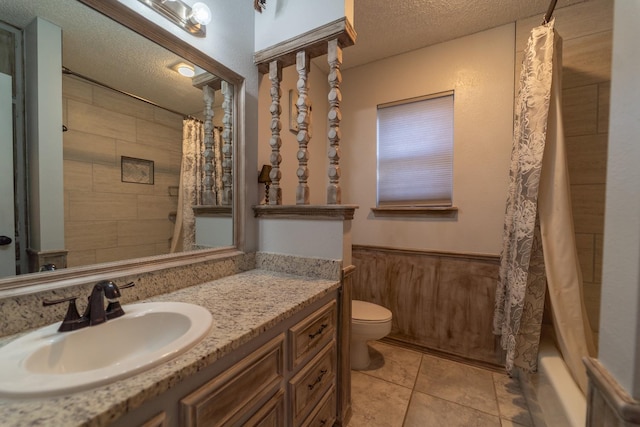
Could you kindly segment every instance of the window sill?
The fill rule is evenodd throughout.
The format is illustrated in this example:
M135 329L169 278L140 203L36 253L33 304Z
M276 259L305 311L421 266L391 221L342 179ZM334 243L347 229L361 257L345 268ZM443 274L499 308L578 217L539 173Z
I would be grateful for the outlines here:
M375 217L422 217L445 218L456 218L457 216L458 208L454 206L450 207L384 207L370 208Z

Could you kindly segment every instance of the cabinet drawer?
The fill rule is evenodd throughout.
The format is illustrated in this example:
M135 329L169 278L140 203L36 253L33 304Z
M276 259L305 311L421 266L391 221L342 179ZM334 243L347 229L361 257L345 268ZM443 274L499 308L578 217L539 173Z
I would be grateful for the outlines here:
M322 399L316 408L302 424L302 427L332 427L336 419L336 398L335 387L332 386Z
M266 403L249 419L243 425L243 427L280 427L284 426L284 390L282 389Z
M166 412L162 412L148 420L139 427L168 427L167 421L166 418Z
M294 424L299 425L301 420L308 415L307 414L317 403L331 385L335 385L335 377L336 355L335 340L333 340L324 347L312 361L308 364L295 376L291 379L289 384Z
M283 356L284 335L281 334L189 395L180 400L182 425L187 427L196 426L220 426L236 424L243 418L249 417L258 411L264 402L282 386L283 372L284 367Z
M336 303L334 300L327 304L294 326L289 330L290 346L291 349L289 366L291 370L299 365L307 356L314 353L324 344L335 336L337 314Z

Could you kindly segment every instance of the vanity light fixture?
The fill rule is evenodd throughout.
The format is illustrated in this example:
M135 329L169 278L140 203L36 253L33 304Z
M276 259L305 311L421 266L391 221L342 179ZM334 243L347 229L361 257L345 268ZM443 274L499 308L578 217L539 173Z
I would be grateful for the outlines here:
M205 37L206 33L206 25L210 23L212 18L211 11L205 3L197 2L190 6L186 4L181 0L138 0L160 14L184 30L197 37Z

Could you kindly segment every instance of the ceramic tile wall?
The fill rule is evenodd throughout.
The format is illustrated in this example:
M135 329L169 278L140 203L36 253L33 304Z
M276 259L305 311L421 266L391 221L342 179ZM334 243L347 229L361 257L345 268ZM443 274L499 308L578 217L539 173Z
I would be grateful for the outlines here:
M182 142L182 117L165 111L148 104L70 76L63 76L63 100L64 122L68 129L64 134L65 237L69 267L163 254L168 253L174 224L169 219L169 214L176 211L178 197L169 195L169 187L179 185ZM154 185L121 182L121 155L154 161Z
M554 14L556 30L563 40L563 112L577 246L583 275L585 299L590 322L593 329L598 331L601 282L602 246L603 241L609 106L613 16L613 0L590 0L576 5L557 9ZM522 55L530 29L540 24L541 18L537 16L516 22L516 81L519 74Z

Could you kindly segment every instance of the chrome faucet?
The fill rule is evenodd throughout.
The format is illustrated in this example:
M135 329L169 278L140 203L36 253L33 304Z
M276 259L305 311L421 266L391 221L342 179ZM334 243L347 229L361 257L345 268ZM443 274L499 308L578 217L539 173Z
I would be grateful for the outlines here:
M121 296L120 289L116 284L111 281L101 281L95 284L89 297L87 306L83 315L79 315L76 305L76 301L77 297L72 297L55 300L43 300L43 306L47 306L69 301L68 309L64 319L58 330L59 332L71 331L89 326L93 326L101 324L107 321L124 315L124 312L118 300ZM134 286L134 281L122 286L123 289ZM104 302L105 298L109 303L105 311Z

